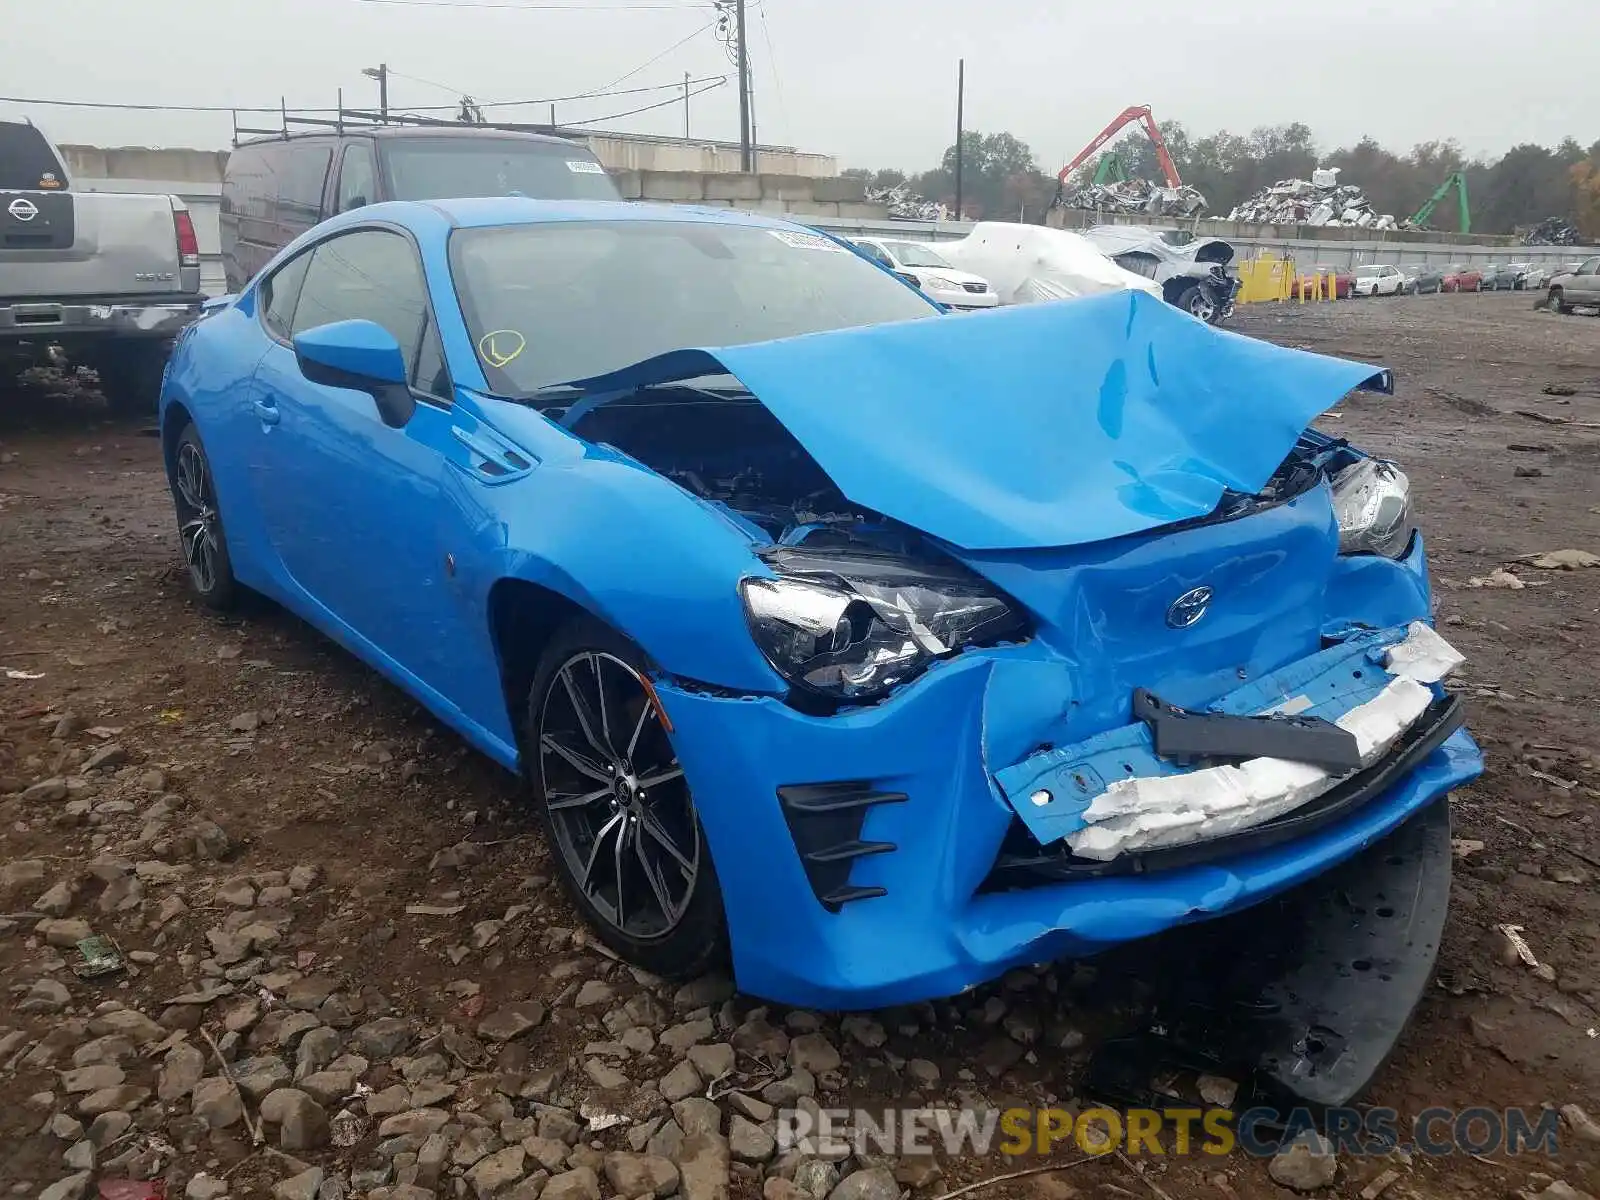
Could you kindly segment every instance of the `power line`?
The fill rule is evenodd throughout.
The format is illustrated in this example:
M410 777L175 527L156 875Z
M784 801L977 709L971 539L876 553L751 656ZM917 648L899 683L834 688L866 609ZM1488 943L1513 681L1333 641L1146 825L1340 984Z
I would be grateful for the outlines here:
M6 96L0 96L0 102L40 106L138 111L235 113L281 113L283 106L199 105L97 102L60 100ZM337 113L337 108L317 107L289 108L292 113Z
M793 134L788 115L782 87L778 72L777 62L767 22L764 1L755 6L761 21L763 37L767 50L769 66L772 76L785 137L792 138Z
M717 22L717 17L712 20L631 70L602 86L597 92L607 92L618 83L639 73L674 51L713 27ZM726 75L719 78L725 79Z
M408 74L388 67L388 74L393 77L407 80L452 93L459 96L465 94L467 90Z
M34 97L0 96L0 102L31 106L157 112L246 113L337 114L337 107L286 107L275 104L270 106L173 104L78 101ZM628 96L669 90L681 94L683 81L613 90L606 88L564 96L478 103L480 108L534 106L613 96ZM408 106L407 112L455 111L458 105ZM690 79L690 85L707 83L718 86L726 82L726 74ZM441 88L445 85L414 79ZM413 79L391 70L391 75ZM678 94L673 101L682 100Z
M600 117L576 121L565 121L561 123L563 127L591 125L604 121L615 120L667 106L682 103L683 96L676 96L637 108ZM703 94L724 85L726 78L722 77L716 82L689 93L690 98Z

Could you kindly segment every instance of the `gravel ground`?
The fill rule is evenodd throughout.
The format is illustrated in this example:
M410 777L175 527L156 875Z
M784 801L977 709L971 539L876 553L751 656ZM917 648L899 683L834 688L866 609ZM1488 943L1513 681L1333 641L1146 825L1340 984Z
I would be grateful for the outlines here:
M285 613L269 609L229 623L206 616L185 597L156 442L132 426L107 423L90 380L52 378L0 397L0 671L0 733L0 1183L17 1195L80 1196L104 1179L165 1179L171 1197L469 1196L569 1200L680 1194L687 1200L881 1200L933 1196L1040 1160L913 1159L824 1162L773 1153L772 1104L1077 1102L1085 1057L1118 1016L1096 1004L1092 966L1018 973L956 1001L846 1017L764 1007L719 977L676 986L624 967L593 946L560 893L514 783L388 685ZM1559 1156L1338 1159L1330 1196L1573 1196L1600 1188L1600 1063L1600 742L1599 569L1540 569L1527 556L1564 549L1600 551L1600 320L1532 312L1523 295L1417 297L1243 312L1234 326L1247 334L1394 367L1397 397L1353 397L1323 426L1401 460L1411 474L1431 553L1441 628L1469 657L1459 683L1490 764L1484 780L1454 797L1458 875L1437 980L1371 1098L1409 1115L1429 1106L1569 1106ZM980 1196L1257 1198L1289 1195L1258 1160L1166 1157L1141 1170L1114 1157L989 1186ZM74 976L75 943L91 930L114 938L128 958L124 972L92 981ZM1518 924L1542 967L1506 966L1490 929Z

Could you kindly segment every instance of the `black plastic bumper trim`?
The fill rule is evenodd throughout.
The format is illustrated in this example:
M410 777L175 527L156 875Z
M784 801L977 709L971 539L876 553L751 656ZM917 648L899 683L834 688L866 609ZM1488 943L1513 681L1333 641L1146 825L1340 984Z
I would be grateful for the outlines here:
M1101 1044L1091 1062L1086 1092L1093 1097L1135 1107L1170 1107L1172 1099L1152 1095L1150 1080L1177 1072L1215 1074L1241 1082L1232 1109L1275 1108L1279 1125L1300 1105L1317 1110L1349 1104L1364 1093L1389 1057L1433 977L1448 907L1452 873L1449 799L1440 798L1355 857L1300 887L1244 912L1165 933L1102 958L1102 970L1125 981L1141 981L1143 1030Z
M861 835L867 812L876 805L905 802L907 794L879 790L866 780L828 783L787 785L777 788L778 801L812 890L823 907L834 913L847 902L885 895L883 887L851 886L848 878L857 859L890 852L898 847L890 841L862 841Z

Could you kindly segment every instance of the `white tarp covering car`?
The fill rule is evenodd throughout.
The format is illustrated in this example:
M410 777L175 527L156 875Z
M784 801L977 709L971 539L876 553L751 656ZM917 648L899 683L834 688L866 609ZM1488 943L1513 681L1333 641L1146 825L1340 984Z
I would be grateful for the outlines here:
M954 266L986 278L999 296L1000 304L1017 304L1084 296L1117 290L1138 290L1162 299L1161 287L1154 281L1126 270L1109 260L1087 239L1075 233L1040 226L1003 222L981 222L962 240L939 243L939 253Z

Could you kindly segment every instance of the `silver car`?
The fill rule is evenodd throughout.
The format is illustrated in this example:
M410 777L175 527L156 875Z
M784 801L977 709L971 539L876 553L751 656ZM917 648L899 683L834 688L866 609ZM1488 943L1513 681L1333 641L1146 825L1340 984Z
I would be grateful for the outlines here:
M1553 312L1567 313L1575 305L1600 307L1600 255L1584 260L1574 271L1557 275L1550 281L1547 305Z

